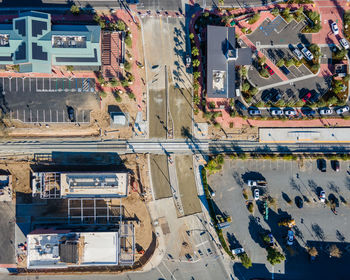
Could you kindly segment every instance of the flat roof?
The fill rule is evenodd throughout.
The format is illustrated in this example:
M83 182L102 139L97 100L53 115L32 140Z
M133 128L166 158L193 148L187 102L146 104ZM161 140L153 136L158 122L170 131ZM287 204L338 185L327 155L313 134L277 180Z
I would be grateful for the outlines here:
M322 142L326 143L339 142L339 143L350 142L350 128L259 128L259 142L266 143L322 143Z
M118 253L120 249L120 245L118 232L70 232L68 233L28 234L27 239L27 266L29 269L42 268L64 268L77 266L106 265L118 265L119 262ZM72 258L67 258L67 253L72 252L78 256ZM72 263L64 262L71 259Z
M128 173L102 172L104 173L96 172L84 172L80 173L60 173L61 191L61 196L73 198L74 197L123 197L127 196L128 188Z

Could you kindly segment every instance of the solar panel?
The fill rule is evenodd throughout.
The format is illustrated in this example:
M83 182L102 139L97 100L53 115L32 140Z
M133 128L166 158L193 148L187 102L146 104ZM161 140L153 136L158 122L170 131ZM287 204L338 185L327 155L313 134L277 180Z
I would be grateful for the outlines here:
M47 23L42 21L34 20L32 20L32 35L33 37L37 37L38 35L42 35L43 31L47 30Z
M48 59L48 54L42 50L42 46L38 46L37 43L32 43L32 59L42 60L47 61Z
M22 60L26 59L26 42L22 42L22 44L20 45L15 53L15 59L18 60Z
M26 24L25 19L23 19L15 21L15 28L18 32L18 33L24 37L26 36Z

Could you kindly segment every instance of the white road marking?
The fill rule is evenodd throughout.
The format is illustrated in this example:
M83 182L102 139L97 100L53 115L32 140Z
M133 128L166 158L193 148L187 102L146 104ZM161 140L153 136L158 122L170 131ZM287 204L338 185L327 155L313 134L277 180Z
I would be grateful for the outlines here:
M208 240L207 240L203 242L195 245L197 247L198 247L205 244L209 242Z

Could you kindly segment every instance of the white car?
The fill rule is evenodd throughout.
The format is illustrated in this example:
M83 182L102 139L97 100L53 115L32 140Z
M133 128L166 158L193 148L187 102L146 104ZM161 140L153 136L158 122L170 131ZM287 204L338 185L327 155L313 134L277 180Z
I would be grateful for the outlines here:
M257 181L253 180L248 180L247 183L248 186L257 186Z
M299 60L301 60L303 57L302 53L297 49L295 49L294 48L293 53L297 58Z
M350 110L349 106L346 105L346 106L339 108L336 110L336 113L340 115L346 113L344 112L348 112Z
M349 49L350 47L349 43L348 42L345 38L343 38L339 40L340 44L342 45L344 49Z
M280 109L271 109L271 115L275 116L279 116L283 115L283 111Z
M254 200L257 200L255 201L259 200L260 194L260 193L259 189L255 189L254 192Z
M314 58L312 53L305 47L301 49L302 54L304 55L306 59L310 61L314 59L312 58Z
M336 22L333 22L331 25L332 32L336 35L340 34L339 33L339 30L337 25Z
M291 246L292 244L293 246L294 238L294 232L292 230L288 230L287 241L287 245Z
M323 108L319 110L320 115L331 115L333 112L333 110L329 108Z
M294 116L298 113L293 109L288 109L284 111L284 114L287 116Z
M237 255L241 254L245 252L244 248L235 248L237 249L232 249L232 253L233 255Z
M323 203L324 203L326 198L325 191L321 191L319 197L320 201Z

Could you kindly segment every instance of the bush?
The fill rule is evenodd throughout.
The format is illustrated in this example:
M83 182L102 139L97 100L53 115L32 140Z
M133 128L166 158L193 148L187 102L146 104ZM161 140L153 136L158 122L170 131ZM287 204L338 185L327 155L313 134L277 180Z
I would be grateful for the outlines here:
M249 24L253 24L259 20L260 18L260 13L257 13L255 14L250 18L248 22Z
M128 87L129 86L129 82L128 79L124 78L121 80L121 85L124 87Z
M247 68L245 66L241 66L239 70L239 72L241 76L242 77L246 77L247 75Z
M248 82L244 82L242 86L242 91L244 92L248 92L250 88L250 84Z
M66 68L67 71L72 72L74 70L74 66L70 65L67 65Z
M120 85L120 81L119 81L114 78L110 81L110 85L113 87L116 87Z
M270 263L271 265L275 265L280 263L285 260L285 256L274 248L270 247L268 247L267 250L268 256L267 254L267 259Z
M134 93L130 91L131 92L128 92L129 99L135 99L135 97Z
M330 246L329 251L329 255L332 257L340 258L342 255L342 253L338 247L334 244Z
M266 62L266 57L264 56L260 57L258 59L258 64L260 65L264 65Z
M285 65L286 67L290 67L290 66L294 65L294 60L292 59L287 59L289 60L285 61Z
M127 46L127 47L131 48L132 46L132 41L130 37L126 37L125 39L125 43Z
M251 87L249 91L249 94L253 95L257 94L258 90L259 89L255 87Z
M99 94L100 98L104 98L107 97L107 93L103 91L99 92Z
M260 75L265 78L269 78L270 76L268 71L266 70L268 69L262 68L259 72Z
M74 15L78 15L80 12L80 8L78 6L74 5L72 5L70 9L70 12Z
M254 206L252 202L249 202L247 206L249 212L252 213L253 213L254 209Z
M276 17L279 15L279 9L277 8L275 8L271 10L271 14Z
M196 80L201 76L200 72L197 71L193 73L194 80L195 78Z
M126 30L126 26L124 22L122 20L118 20L116 23L116 29L119 31L124 31Z
M248 193L247 189L243 189L242 193L245 200L248 200Z
M280 59L276 64L276 66L281 67L285 64L285 63L284 59Z
M117 93L114 94L114 95L116 102L120 103L122 101L122 97Z
M124 67L126 71L130 71L131 70L131 66L132 66L130 62L127 60L125 60L124 65Z
M251 259L250 259L246 253L244 253L239 256L239 257L241 261L243 266L247 269L251 267L252 265Z

